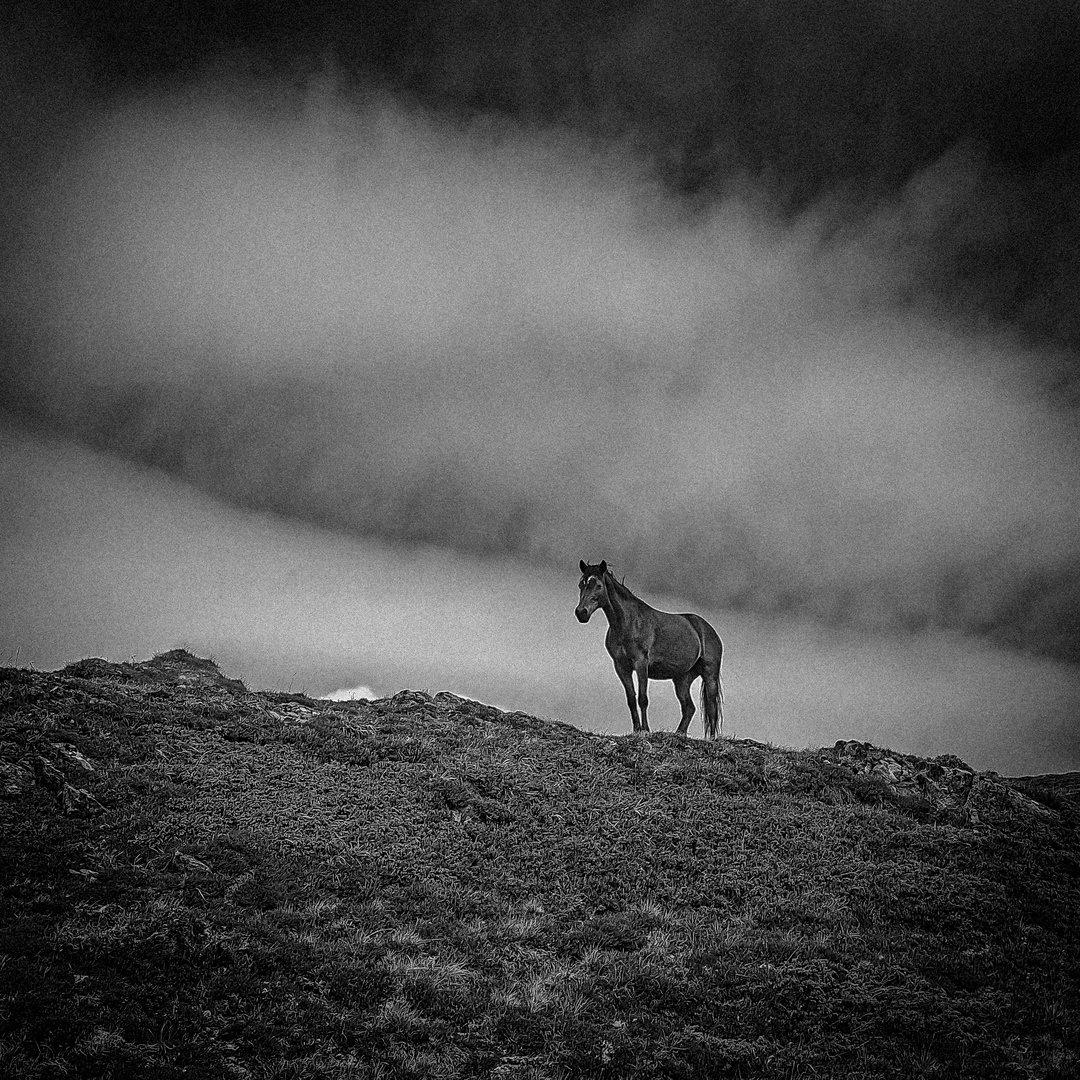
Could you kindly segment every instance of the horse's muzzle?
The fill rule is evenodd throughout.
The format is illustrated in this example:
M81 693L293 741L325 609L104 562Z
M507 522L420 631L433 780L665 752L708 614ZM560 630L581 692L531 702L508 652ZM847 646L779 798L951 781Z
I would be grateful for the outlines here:
M582 607L575 608L575 614L579 622L584 623L588 623L591 613Z

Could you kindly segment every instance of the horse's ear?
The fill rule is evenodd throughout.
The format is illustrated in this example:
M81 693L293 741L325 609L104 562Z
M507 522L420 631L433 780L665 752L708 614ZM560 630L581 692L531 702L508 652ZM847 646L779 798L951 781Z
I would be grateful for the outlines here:
M606 560L602 560L599 568L600 572L600 577L607 573L607 567Z
M583 575L586 572L588 568L586 563L582 559L580 562L580 569Z

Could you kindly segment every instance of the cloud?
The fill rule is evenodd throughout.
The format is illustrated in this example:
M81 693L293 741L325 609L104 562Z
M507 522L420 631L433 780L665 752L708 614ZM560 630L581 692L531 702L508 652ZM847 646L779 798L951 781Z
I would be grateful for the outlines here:
M604 557L643 585L718 605L864 628L953 628L1080 660L1076 416L1051 396L1069 368L1062 354L1033 346L1000 321L978 324L951 294L921 283L920 273L952 261L941 222L996 220L1002 200L978 154L960 144L857 216L843 201L818 200L794 217L773 212L750 185L694 207L667 192L644 157L566 130L447 120L383 97L354 97L317 78L299 95L279 85L232 78L121 100L86 124L58 169L17 191L22 247L4 266L5 348L0 390L16 414L135 461L155 465L235 502L401 544L433 544L560 565ZM984 215L961 212L974 197Z
M377 700L381 696L369 687L361 685L355 687L338 689L321 696L321 700L340 701L369 700Z

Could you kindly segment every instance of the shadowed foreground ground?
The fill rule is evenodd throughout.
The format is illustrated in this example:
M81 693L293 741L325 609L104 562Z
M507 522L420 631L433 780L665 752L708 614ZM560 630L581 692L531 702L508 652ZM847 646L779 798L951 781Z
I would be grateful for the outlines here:
M15 1077L866 1077L1072 1077L1080 1073L1080 850L1075 777L1005 780L948 757L928 761L853 743L800 752L743 741L708 744L657 733L646 739L598 735L445 695L405 691L384 701L332 703L279 693L252 693L208 662L177 650L137 665L85 659L55 674L0 668L0 1074Z

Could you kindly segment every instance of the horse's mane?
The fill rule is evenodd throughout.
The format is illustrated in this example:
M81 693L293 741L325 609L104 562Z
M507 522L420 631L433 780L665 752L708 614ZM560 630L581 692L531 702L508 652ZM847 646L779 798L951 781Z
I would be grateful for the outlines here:
M625 575L621 578L617 578L609 565L605 576L610 578L612 583L616 586L619 591L635 599L640 599L625 583Z

